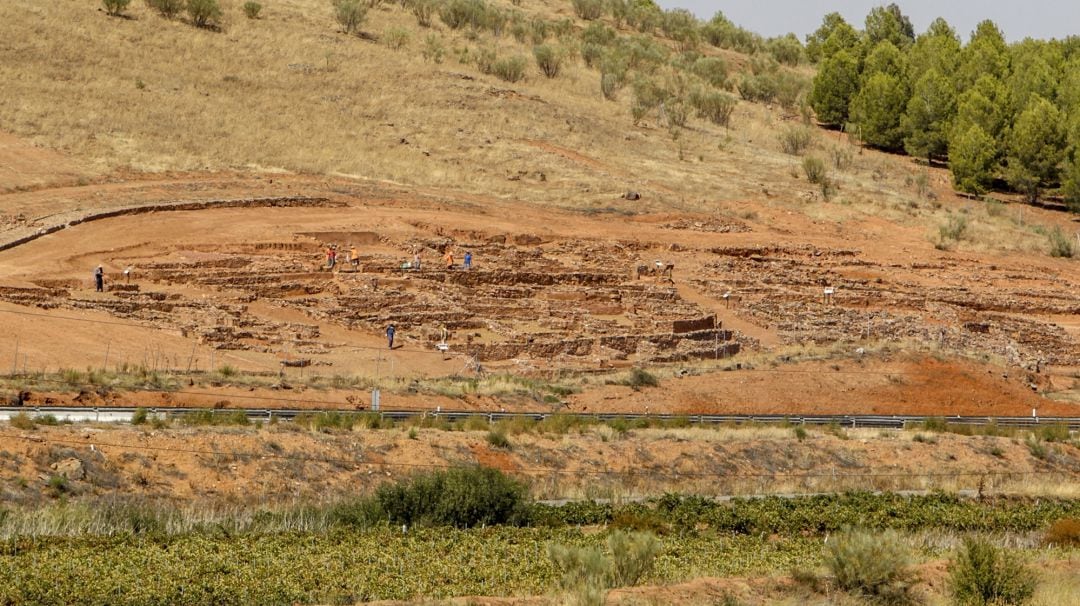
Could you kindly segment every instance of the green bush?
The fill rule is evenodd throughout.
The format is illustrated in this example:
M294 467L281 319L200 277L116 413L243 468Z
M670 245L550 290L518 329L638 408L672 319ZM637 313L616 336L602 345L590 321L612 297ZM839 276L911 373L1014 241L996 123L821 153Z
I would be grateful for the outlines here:
M822 159L815 156L808 156L803 159L802 166L804 172L809 182L815 184L820 184L825 183L828 177L826 164Z
M804 126L792 126L784 129L778 136L779 141L783 152L792 155L799 155L809 147L812 141L812 133L810 129Z
M432 18L439 6L439 0L409 0L408 6L415 17L418 24L423 27L430 27L432 22Z
M699 117L706 119L719 126L729 127L732 115L737 102L731 95L718 91L695 90L690 96L690 103L695 109Z
M444 58L446 50L444 45L440 37L433 33L425 38L424 48L422 50L422 56L427 60L437 64L441 64Z
M131 422L134 425L142 425L147 423L148 419L148 411L144 408L138 407L133 414Z
M954 601L959 606L1004 606L1026 604L1034 594L1035 584L1034 575L1021 564L1014 557L984 540L967 538L950 570L950 586Z
M223 13L218 0L187 0L186 9L190 19L196 27L212 29L220 26Z
M635 389L643 387L658 387L660 383L659 379L654 375L643 369L639 368L634 368L631 372L630 377L623 383Z
M511 83L517 82L524 79L527 61L523 56L518 55L498 60L493 64L493 72L498 78Z
M939 226L939 239L936 245L939 249L947 249L951 244L959 241L965 237L969 226L969 222L967 216L960 214L955 214L947 217L946 222Z
M573 5L575 12L581 19L590 21L598 19L603 16L605 5L605 0L573 0Z
M846 531L833 537L827 544L823 561L839 587L849 592L860 595L882 604L908 604L914 601L911 591L915 580L910 568L910 555L897 532Z
M560 71L563 58L562 52L558 49L546 44L534 47L533 52L537 65L541 72L548 78L553 78L557 77Z
M477 466L450 469L420 474L395 484L383 484L376 491L375 498L386 519L395 524L418 525L440 525L462 527L502 524L520 524L527 521L526 489L521 483L495 469Z
M1050 255L1053 257L1072 258L1075 254L1075 247L1071 238L1057 225L1047 234L1050 244Z
M662 548L660 541L652 533L627 533L616 529L608 536L607 543L609 555L605 555L598 547L555 544L548 545L548 555L557 572L557 581L559 588L573 598L573 602L580 605L603 605L608 589L634 585L649 572Z
M334 0L333 4L335 13L335 18L346 34L350 34L359 30L366 18L368 7L359 0Z
M615 100L619 90L621 90L623 83L622 79L617 76L619 75L612 73L601 73L600 83L601 91L605 99L610 100Z
M441 7L439 13L440 19L450 28L455 30L466 28L481 30L488 26L489 12L493 10L484 0L450 0Z
M132 0L102 0L103 5L108 15L117 16L123 13Z
M410 37L410 32L408 29L399 27L391 27L384 32L382 40L389 49L398 50L404 47L408 44Z
M492 430L487 434L486 439L487 443L492 447L507 450L512 450L512 445L504 432Z
M164 17L170 19L174 18L182 12L185 6L185 0L146 0L147 5Z
M690 71L707 82L714 87L719 88L725 87L727 83L728 71L726 62L721 57L700 57L690 67Z
M260 3L248 0L250 1L245 2L242 8L246 17L250 19L258 19L262 8Z
M35 429L37 425L34 419L27 412L20 412L9 417L9 425L14 428L18 429L29 430Z

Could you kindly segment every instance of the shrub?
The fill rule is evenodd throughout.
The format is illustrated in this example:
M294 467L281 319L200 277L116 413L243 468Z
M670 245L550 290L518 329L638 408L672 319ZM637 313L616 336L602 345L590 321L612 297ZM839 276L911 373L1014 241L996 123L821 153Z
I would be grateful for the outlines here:
M661 384L656 376L641 368L634 368L631 372L630 377L625 381L625 385L629 386L635 389L639 389L642 387L657 387Z
M1000 606L1024 604L1033 596L1035 585L1035 579L1032 573L1022 566L1015 558L984 540L968 538L964 544L952 566L950 573L950 586L955 603L961 606L976 606L993 605Z
M360 2L360 0L334 0L334 4L335 17L345 33L350 34L358 31L366 18L368 7Z
M527 62L525 57L519 55L498 60L493 64L493 73L502 80L512 83L518 82L524 78Z
M219 0L187 0L186 9L191 20L194 25L201 28L214 28L218 27L223 16L223 12L218 1Z
M617 39L617 34L613 29L602 23L595 22L589 24L582 32L581 39L584 44L593 44L603 47L611 44Z
M260 3L248 0L250 1L245 2L242 8L246 17L250 19L258 19L262 8Z
M950 243L957 242L965 237L969 224L968 218L965 215L957 214L955 215L950 215L943 224L939 225L939 241L937 246L940 250L948 247Z
M487 435L486 438L487 443L493 447L506 450L512 450L512 445L506 435L500 431L491 430Z
M147 5L164 17L170 19L174 18L183 11L185 4L185 0L146 0Z
M555 78L560 72L562 61L562 53L557 49L547 44L534 47L533 52L537 65L541 72L548 78Z
M548 545L548 555L556 569L559 588L571 595L577 604L602 605L608 588L632 586L648 573L662 547L660 541L652 533L627 533L616 529L608 536L607 545L610 555L604 555L598 547L582 547L554 544Z
M103 6L105 7L107 14L114 16L121 15L131 2L131 0L102 0Z
M573 0L573 6L576 13L582 20L594 20L598 19L603 15L605 4L605 0Z
M393 50L398 50L404 47L408 44L410 37L410 33L408 29L397 27L391 27L384 32L383 41L387 47Z
M375 498L384 513L383 519L388 519L391 523L413 525L443 525L461 527L500 524L517 524L525 521L527 513L526 490L521 483L497 470L478 466L442 470L417 475L395 484L383 484L376 491Z
M18 429L29 430L35 429L37 425L34 419L27 412L19 412L9 418L9 425L14 428Z
M802 126L792 126L783 130L778 136L781 148L786 153L792 155L799 155L812 143L812 133L809 128Z
M1050 244L1050 256L1055 257L1072 258L1075 253L1075 248L1072 239L1064 233L1060 226L1056 226L1047 234Z
M623 81L615 73L602 73L600 79L601 91L606 100L615 100L618 92L623 87Z
M445 48L440 37L433 33L425 37L425 43L422 52L424 59L437 64L441 64L445 55Z
M698 116L718 125L726 127L730 126L731 117L737 102L731 95L718 91L695 90L690 97L690 102L697 112Z
M487 22L490 9L484 0L450 0L441 7L439 13L440 19L451 29L471 28L477 30L483 29Z
M668 126L674 128L681 128L685 126L687 122L689 113L687 106L679 99L674 99L662 105L662 109L668 123Z
M134 425L142 425L148 422L148 413L146 409L138 406L133 414L131 422Z
M593 43L585 43L581 49L581 55L586 67L593 68L599 65L604 55L604 50L601 45Z
M491 48L482 48L477 51L475 62L477 68L481 73L488 74L493 74L495 64L498 58L495 49Z
M847 591L861 595L883 604L907 604L913 601L911 590L915 580L910 569L910 556L899 535L893 531L879 532L847 531L835 536L827 545L824 556L824 563L834 577L838 586Z
M802 166L804 172L809 182L815 184L819 184L824 183L827 179L827 170L825 162L821 159L815 156L808 156L803 159Z
M703 57L696 60L690 67L690 71L704 80L714 87L721 88L726 87L727 81L728 69L726 63L722 58L716 57Z
M410 0L409 7L416 19L418 24L423 27L430 27L432 22L432 18L439 5L438 0Z
M238 374L238 370L234 366L227 364L218 367L217 374L224 378L228 378L236 376Z
M1063 518L1053 523L1047 531L1044 537L1044 543L1048 545L1066 547L1080 547L1080 519L1076 518Z

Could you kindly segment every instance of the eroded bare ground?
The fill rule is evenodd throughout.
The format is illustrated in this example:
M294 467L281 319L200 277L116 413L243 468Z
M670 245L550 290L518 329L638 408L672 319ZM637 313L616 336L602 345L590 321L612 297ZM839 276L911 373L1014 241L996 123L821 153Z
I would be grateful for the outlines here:
M79 224L34 239L0 253L0 298L7 312L27 311L95 321L43 320L5 312L6 336L20 340L20 360L5 352L14 369L28 371L122 363L164 370L205 370L225 364L269 373L283 364L310 364L309 373L413 378L503 370L536 376L644 365L716 363L731 369L749 356L793 345L828 347L839 365L863 368L880 343L904 343L940 357L962 356L992 365L972 390L1015 397L1015 414L1027 414L1032 406L1024 391L1073 390L1080 350L1075 319L1080 312L1080 279L1066 261L1037 257L945 252L914 244L918 236L898 227L896 237L884 241L872 226L839 237L832 228L808 228L796 237L751 214L738 215L720 203L715 214L595 215L543 209L516 201L459 199L442 191L409 192L394 186L322 178L219 175L167 177L7 194L4 207L36 208L43 214L3 231L5 241L26 237L27 224L40 231L110 209L125 212L152 204L168 212L129 214ZM857 387L869 410L888 410L889 403L857 381L829 386L809 399L812 406ZM784 400L785 386L804 387L794 373L769 377L774 390L760 395L761 408ZM93 292L91 270L103 263L109 283L105 293ZM390 322L397 326L400 349L387 353L382 332ZM620 399L584 395L580 405L593 411ZM340 252L338 267L326 269L324 249L334 243ZM448 353L436 351L443 325L450 334ZM674 264L671 280L655 271L657 261ZM934 393L911 381L933 412ZM358 267L345 261L352 245L360 251ZM460 268L466 251L474 256L472 271ZM1058 414L1076 414L1071 404L1056 404ZM719 383L729 383L731 372L711 373ZM445 252L455 254L455 268L445 268ZM420 254L421 269L402 266Z

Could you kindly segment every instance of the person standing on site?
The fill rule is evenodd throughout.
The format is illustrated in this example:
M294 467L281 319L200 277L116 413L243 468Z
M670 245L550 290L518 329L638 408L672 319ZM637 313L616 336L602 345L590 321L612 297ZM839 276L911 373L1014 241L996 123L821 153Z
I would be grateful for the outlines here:
M388 346L391 351L394 347L394 339L396 331L394 324L390 324L386 330L386 334L388 341Z
M353 268L354 272L358 271L359 264L359 260L358 251L355 245L351 245L351 248L349 253L350 257L350 262Z
M471 251L466 251L464 258L463 266L465 270L471 270L472 259L472 255Z
M443 258L446 265L447 269L453 269L454 265L454 257L452 251L448 248Z
M421 268L421 259L419 250L414 252L413 259L413 264L412 266L414 270L419 271Z
M95 282L96 288L96 292L103 292L104 280L104 271L102 265L98 265L94 273Z

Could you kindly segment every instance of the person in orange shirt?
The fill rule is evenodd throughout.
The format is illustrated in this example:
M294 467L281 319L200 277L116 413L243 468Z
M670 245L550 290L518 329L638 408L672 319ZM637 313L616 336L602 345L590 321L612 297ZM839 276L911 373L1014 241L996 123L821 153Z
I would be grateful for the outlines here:
M452 251L448 248L444 256L444 260L446 264L447 269L453 269L454 265L454 257Z

